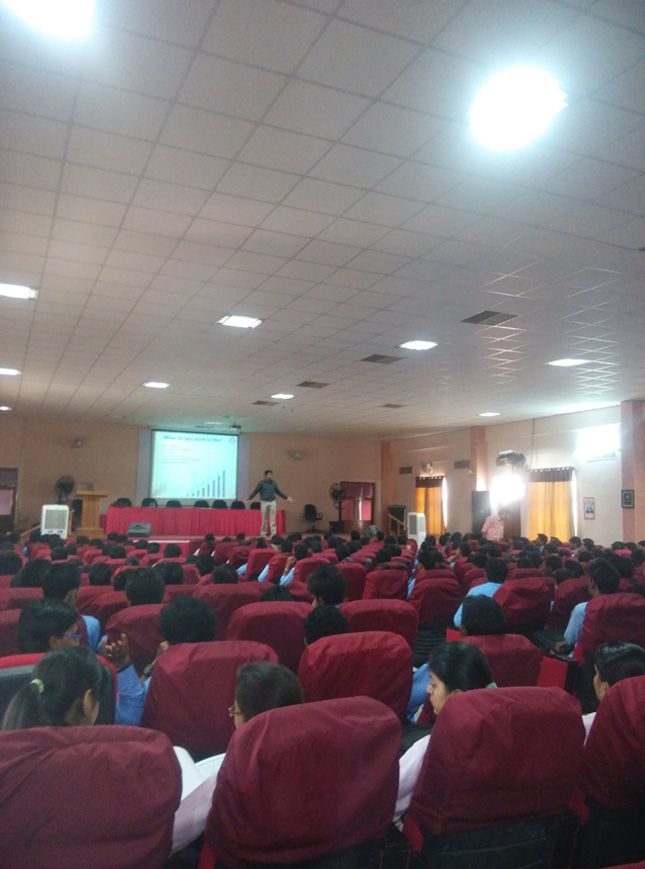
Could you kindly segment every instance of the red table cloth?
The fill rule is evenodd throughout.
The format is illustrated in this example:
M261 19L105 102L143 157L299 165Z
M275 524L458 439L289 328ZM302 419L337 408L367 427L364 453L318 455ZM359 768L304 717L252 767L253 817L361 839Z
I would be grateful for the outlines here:
M212 533L217 536L232 535L242 532L247 536L258 536L260 532L261 510L240 510L201 508L167 508L163 507L151 508L136 507L128 508L108 507L105 531L109 533L127 534L129 523L138 522L151 523L151 535L202 536L207 533ZM285 534L285 518L284 511L278 509L276 517L277 534Z

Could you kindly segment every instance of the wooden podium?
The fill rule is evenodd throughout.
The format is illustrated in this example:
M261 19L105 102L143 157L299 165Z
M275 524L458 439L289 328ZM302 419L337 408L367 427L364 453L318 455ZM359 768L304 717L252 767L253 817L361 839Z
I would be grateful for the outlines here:
M80 490L75 493L75 497L79 498L82 502L81 517L81 525L76 530L76 535L85 535L91 538L96 538L103 537L104 533L100 525L100 500L108 496L108 492L97 490Z

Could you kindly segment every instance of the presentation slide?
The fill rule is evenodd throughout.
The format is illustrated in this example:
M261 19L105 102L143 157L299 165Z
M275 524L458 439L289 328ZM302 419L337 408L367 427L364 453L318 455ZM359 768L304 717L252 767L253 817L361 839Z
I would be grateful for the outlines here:
M176 498L181 499L236 499L238 437L234 435L164 431L153 431L151 496L158 499Z

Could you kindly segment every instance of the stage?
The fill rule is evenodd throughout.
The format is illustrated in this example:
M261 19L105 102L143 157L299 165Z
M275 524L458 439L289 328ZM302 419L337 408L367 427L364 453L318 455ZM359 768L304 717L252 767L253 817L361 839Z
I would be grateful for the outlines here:
M234 536L238 533L243 533L248 537L260 535L261 510L240 510L184 507L180 508L158 507L154 508L134 507L117 507L109 506L106 516L105 532L127 535L130 523L149 523L152 528L148 537L153 540L155 536L188 538L195 537L201 538L208 533L212 533L218 537L227 536ZM285 515L283 510L278 510L276 516L276 529L279 534L285 534Z

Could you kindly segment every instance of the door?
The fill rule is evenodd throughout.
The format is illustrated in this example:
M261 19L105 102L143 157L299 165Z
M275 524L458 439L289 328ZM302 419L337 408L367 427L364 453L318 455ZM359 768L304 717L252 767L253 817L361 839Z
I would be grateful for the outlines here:
M14 530L15 522L16 499L18 472L17 468L0 468L0 533L6 533Z

